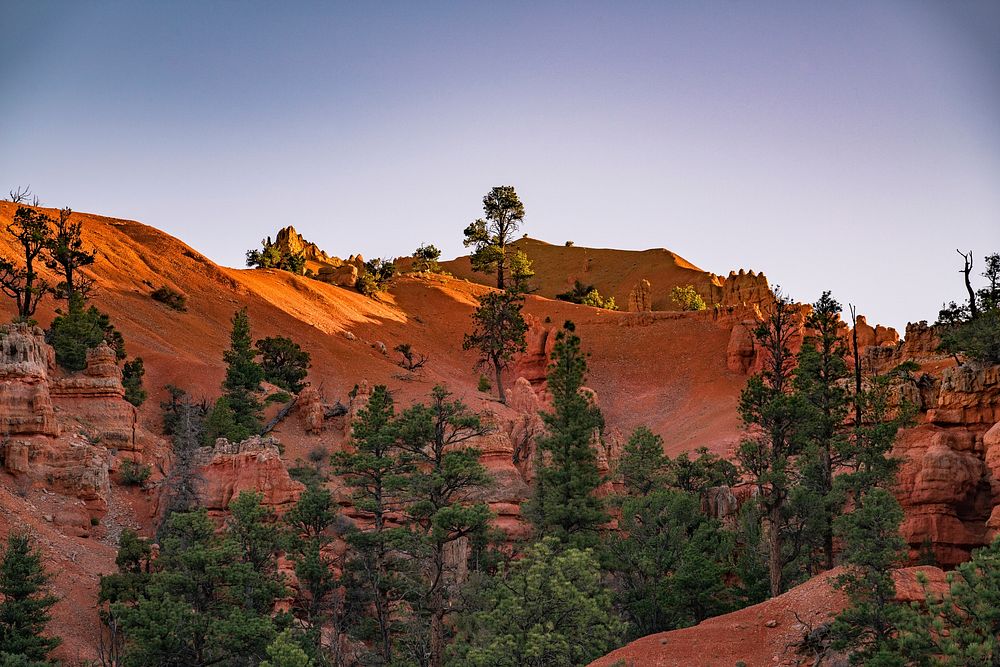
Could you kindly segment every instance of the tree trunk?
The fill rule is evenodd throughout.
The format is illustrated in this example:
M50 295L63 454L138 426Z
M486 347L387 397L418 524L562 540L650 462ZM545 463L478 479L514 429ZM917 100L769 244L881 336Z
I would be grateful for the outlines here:
M856 320L856 312L855 307L851 305L853 354L854 360L855 388L855 428L860 430L862 423L862 413L861 402L862 380Z
M834 554L833 547L833 518L829 503L833 485L833 467L829 441L824 445L822 457L824 496L824 522L823 529L825 569L833 569Z
M501 403L506 405L506 397L505 392L503 388L502 381L502 368L499 363L495 363L495 368L496 382L498 394L498 398Z
M497 262L497 288L501 290L505 290L505 262L503 256L504 249L501 249L501 258Z
M774 597L782 593L782 550L781 527L781 506L774 506L769 510L768 517L769 573L771 597Z
M975 292L972 286L970 278L970 274L973 267L973 256L971 251L967 254L957 251L964 259L963 273L965 285L969 295L970 315L972 319L978 318L979 314Z

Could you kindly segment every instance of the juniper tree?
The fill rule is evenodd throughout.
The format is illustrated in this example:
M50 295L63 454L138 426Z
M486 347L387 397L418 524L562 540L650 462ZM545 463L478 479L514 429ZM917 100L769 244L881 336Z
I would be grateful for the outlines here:
M596 544L600 527L609 520L601 500L594 494L602 481L597 466L595 447L604 425L604 419L591 394L583 389L587 365L573 322L566 322L562 330L557 334L547 377L548 390L552 397L552 411L540 413L547 432L537 440L536 480L534 496L529 505L528 513L538 535L551 535L567 546L587 546Z
M298 393L306 386L303 382L308 373L311 357L309 353L301 349L300 345L287 337L278 336L265 338L257 341L255 345L257 352L261 357L260 365L262 369L264 379L290 392Z
M413 267L415 271L422 271L437 272L439 269L438 261L442 252L437 247L431 244L421 244L414 252L412 256L414 260Z
M740 397L739 412L749 431L737 450L737 459L742 470L756 487L767 525L769 581L772 597L783 591L784 539L786 528L786 505L794 480L793 457L801 452L800 435L797 431L801 414L801 401L793 392L793 374L795 359L789 347L797 329L797 309L789 298L776 291L774 304L768 316L753 332L758 348L764 359L764 370L750 378Z
M493 480L479 460L480 451L469 445L470 441L486 434L490 429L460 400L450 400L451 395L443 386L435 386L428 405L418 404L406 410L398 420L400 444L415 469L407 478L406 493L408 500L406 512L419 539L415 552L422 574L420 609L429 616L429 667L443 666L447 631L446 618L453 608L453 596L459 582L454 563L449 562L448 549L460 540L467 540L486 533L490 516L489 508L481 499L483 491Z
M59 599L47 592L50 579L42 564L42 555L34 546L30 537L26 533L12 532L8 536L0 562L0 663L5 664L8 659L14 664L47 664L47 655L61 643L60 638L43 635L51 618L50 609Z
M42 253L52 246L51 218L40 211L24 206L19 206L6 230L13 236L21 255L17 263L0 256L0 290L15 301L18 321L29 322L33 316L41 299L51 290L50 284L38 275L36 263L44 260Z
M485 273L496 272L498 289L503 290L505 286L508 259L507 254L507 246L515 239L515 234L525 215L524 207L512 186L496 186L483 199L484 218L477 219L464 230L464 246L475 247L470 259L474 271Z
M92 305L84 309L83 296L78 292L72 296L73 303L67 312L56 315L46 333L46 341L54 348L56 361L64 369L71 372L79 371L86 368L87 351L98 346L103 342L107 342L115 351L116 360L121 361L126 357L125 344L121 333L111 324L110 317Z
M65 299L68 303L70 310L82 305L84 300L88 297L93 287L93 281L79 272L81 268L94 264L97 254L96 249L86 247L82 238L82 221L78 218L71 223L72 210L68 207L60 210L58 219L54 224L54 229L48 253L47 266L61 274L62 280L55 288L56 297ZM75 299L78 294L82 299Z
M498 397L501 403L506 403L506 396L502 381L502 372L510 363L516 353L523 352L526 348L526 334L528 328L522 314L523 298L519 295L509 291L487 293L483 296L479 306L473 314L474 328L472 334L466 334L463 341L463 350L475 349L479 355L476 368L491 366L495 374Z

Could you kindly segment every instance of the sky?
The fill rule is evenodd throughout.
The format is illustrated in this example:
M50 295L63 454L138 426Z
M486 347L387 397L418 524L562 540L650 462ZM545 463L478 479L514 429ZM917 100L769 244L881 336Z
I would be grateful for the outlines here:
M526 208L523 232L548 242L631 249L668 248L709 272L755 268L799 301L814 301L824 289L876 321L901 328L907 322L934 318L942 302L964 295L956 247L983 255L1000 249L1000 3L967 1L783 2L208 2L0 1L5 27L0 59L0 192L28 184L44 204L138 220L169 232L223 265L242 266L245 250L287 224L334 255L397 256L432 242L448 257L463 254L462 229L481 214L481 198L494 185L514 185Z

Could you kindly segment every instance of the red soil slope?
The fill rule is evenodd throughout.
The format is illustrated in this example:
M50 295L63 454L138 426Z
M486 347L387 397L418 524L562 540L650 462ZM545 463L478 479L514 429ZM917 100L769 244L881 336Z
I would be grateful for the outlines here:
M694 627L651 635L637 640L592 663L589 667L611 667L617 664L627 667L731 667L741 661L750 667L807 665L812 662L796 652L795 647L809 627L815 628L830 620L845 606L846 598L830 584L843 570L837 568L817 576L779 596L739 611L709 619ZM895 573L898 599L906 601L924 600L923 588L917 583L916 572L925 571L933 590L943 589L944 573L936 567L905 568Z
M627 308L629 292L642 280L647 279L651 284L651 305L653 310L673 310L677 308L670 299L670 291L674 286L693 285L703 294L709 293L709 285L715 283L715 276L702 270L678 255L666 249L652 249L641 251L589 248L573 246L559 246L526 237L516 241L513 246L527 254L536 273L531 285L538 288L538 294L550 298L571 288L576 280L595 286L602 296L612 296L621 310ZM461 257L441 264L456 276L485 284L491 284L491 276L473 272L468 257Z
M310 383L320 388L328 402L341 398L360 380L391 385L403 403L425 396L432 384L442 382L480 408L503 409L475 390L474 354L461 350L462 337L470 327L469 317L485 287L462 280L439 277L404 276L377 302L353 291L275 270L238 270L218 266L177 239L151 227L132 221L75 213L84 223L84 240L101 254L92 271L99 287L93 301L124 334L129 355L144 357L150 398L142 409L153 431L164 384L183 386L196 396L216 397L224 371L222 352L227 345L231 314L240 307L248 307L255 337L289 335L313 355ZM596 391L610 427L624 433L645 422L664 437L668 451L677 452L703 445L724 453L737 436L736 397L746 378L725 368L728 333L698 313L636 326L635 316L529 296L525 311L558 327L566 318L575 321L592 364L588 383ZM403 341L431 358L422 375L415 382L401 382L392 347ZM187 295L188 312L176 312L149 298L150 291L164 284ZM47 298L35 318L47 327L58 304ZM16 207L4 201L0 205L0 225L6 227ZM9 235L0 232L0 254L15 256ZM5 319L13 312L10 300L0 302L0 313ZM391 352L385 356L371 346L382 341ZM677 271L694 273L679 262ZM535 263L541 269L545 260L540 256Z

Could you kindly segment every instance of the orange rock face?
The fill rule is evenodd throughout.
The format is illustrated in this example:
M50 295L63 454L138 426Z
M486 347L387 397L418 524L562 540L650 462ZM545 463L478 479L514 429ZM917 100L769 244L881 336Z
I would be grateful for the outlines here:
M302 390L298 397L298 407L306 432L314 435L322 432L324 420L324 410L321 397L318 390L310 386Z
M262 504L284 511L292 506L305 488L301 483L291 479L281 457L276 439L255 437L239 443L230 443L222 438L212 448L203 448L198 455L198 474L204 482L198 486L199 497L202 505L214 513L226 511L231 501L244 491L256 491L263 495Z
M44 343L44 333L40 328L22 324L11 324L0 327L0 435L58 435L60 431L50 396L49 381L49 369L54 363L54 355L51 347Z
M996 425L1000 420L1000 367L976 368L966 366L947 368L941 373L940 382L931 385L937 392L928 399L918 393L913 396L923 404L921 424L900 434L895 450L904 460L900 473L898 494L907 514L901 531L914 552L930 543L941 565L951 566L966 560L972 550L987 543L1000 527L1000 515L995 509L1000 503L1000 428Z
M53 402L65 414L72 417L81 427L107 446L129 451L138 451L142 449L144 435L138 425L136 408L124 400L124 390L121 371L117 365L114 351L105 341L99 347L87 351L87 366L84 372L55 380L51 387Z

